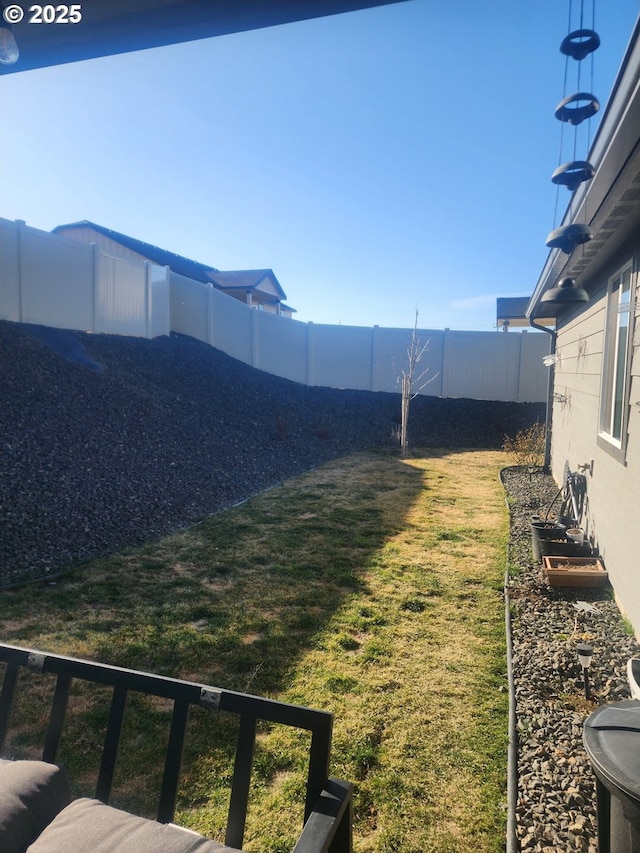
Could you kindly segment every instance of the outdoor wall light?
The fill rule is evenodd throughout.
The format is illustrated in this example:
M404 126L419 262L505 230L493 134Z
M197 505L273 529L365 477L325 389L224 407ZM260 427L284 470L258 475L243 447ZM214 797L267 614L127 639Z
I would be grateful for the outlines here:
M593 650L591 646L584 643L577 644L576 650L583 673L585 693L585 697L587 700L591 700L591 695L588 672L592 659Z

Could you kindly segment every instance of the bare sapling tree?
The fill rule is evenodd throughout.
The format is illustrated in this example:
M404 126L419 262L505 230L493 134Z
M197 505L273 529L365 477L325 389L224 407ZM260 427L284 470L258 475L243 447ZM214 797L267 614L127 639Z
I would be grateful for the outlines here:
M400 443L401 456L405 459L408 454L408 424L410 403L428 383L436 379L435 375L427 378L430 368L426 368L418 373L418 366L429 345L429 339L423 342L418 335L418 319L419 313L416 308L415 315L415 321L407 351L407 367L402 369L399 379L401 386L401 420Z

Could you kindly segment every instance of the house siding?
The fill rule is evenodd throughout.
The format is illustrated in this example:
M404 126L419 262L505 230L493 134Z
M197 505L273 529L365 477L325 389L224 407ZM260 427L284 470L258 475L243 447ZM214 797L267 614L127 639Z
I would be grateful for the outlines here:
M103 234L100 233L89 227L79 227L77 228L65 228L61 235L66 239L73 240L87 244L95 243L101 250L108 253L127 260L141 262L148 260L145 256L130 249Z
M563 482L566 465L573 473L586 464L587 498L585 525L601 552L620 606L640 635L640 564L637 553L637 532L640 528L640 378L640 315L637 283L632 311L631 382L629 399L626 449L624 459L615 458L598 439L608 279L632 258L637 279L640 258L640 231L586 283L593 294L589 303L580 313L566 319L558 329L552 440L553 475L559 484Z

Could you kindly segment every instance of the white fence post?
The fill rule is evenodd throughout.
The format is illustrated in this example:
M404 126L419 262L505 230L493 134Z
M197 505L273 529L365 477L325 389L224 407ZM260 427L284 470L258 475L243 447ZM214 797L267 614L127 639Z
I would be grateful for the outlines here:
M306 376L306 384L311 387L314 383L315 376L314 351L314 338L315 332L313 322L310 320L307 324L307 353Z
M93 253L93 268L92 291L91 326L91 331L95 333L97 320L96 318L97 312L97 296L99 276L99 248L96 242L90 243Z
M374 325L371 331L371 346L370 369L370 391L377 391L376 377L377 373L377 351L379 334L378 336L379 325Z
M209 284L206 291L207 305L207 343L211 346L215 346L214 327L214 317L213 294L213 284Z
M259 368L259 343L258 322L259 318L257 309L251 309L250 321L250 341L251 363L253 367Z
M24 242L22 238L23 234L23 230L26 225L25 220L15 220L16 224L17 254L17 274L18 296L18 310L19 322L24 322L23 293L23 259L22 255Z

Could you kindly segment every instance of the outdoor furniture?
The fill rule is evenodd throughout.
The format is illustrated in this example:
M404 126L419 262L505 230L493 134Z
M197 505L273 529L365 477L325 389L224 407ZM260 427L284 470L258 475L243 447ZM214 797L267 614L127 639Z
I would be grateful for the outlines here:
M43 652L0 644L0 662L6 664L0 699L0 752L4 747L13 719L12 708L24 671L55 678L42 752L41 760L0 760L0 850L4 853L149 853L209 853L242 849L258 721L266 721L311 732L304 815L294 853L352 853L352 784L328 776L333 715L325 712L209 686ZM239 722L226 831L225 847L173 823L189 710L195 705L213 714L225 712L238 716ZM128 694L137 693L172 701L173 707L156 820L148 820L109 806ZM108 686L112 691L94 798L73 799L66 773L56 765L72 683L77 680ZM39 681L24 677L26 691Z

